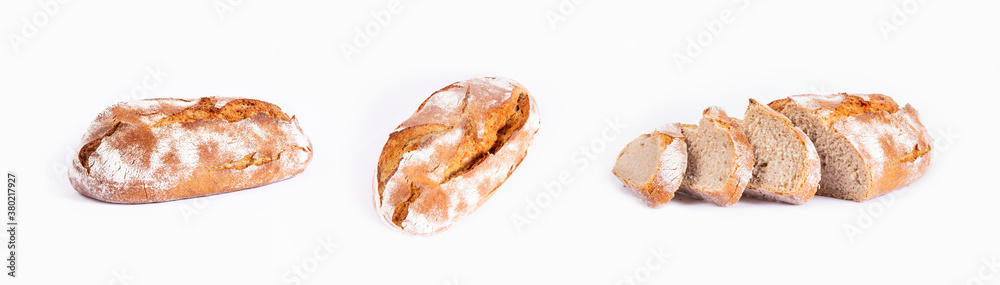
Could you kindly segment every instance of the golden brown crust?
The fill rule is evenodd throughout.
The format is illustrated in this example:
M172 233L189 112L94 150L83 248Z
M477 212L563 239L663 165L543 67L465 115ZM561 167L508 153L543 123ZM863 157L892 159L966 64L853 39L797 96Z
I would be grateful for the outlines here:
M83 145L80 149L78 153L77 159L81 162L81 166L86 169L89 174L90 168L89 158L92 153L97 150L101 143L104 138L112 135L121 127L122 123L120 122L116 122L106 131L104 133L101 137L91 140Z
M424 124L401 130L391 133L389 138L383 148L377 169L377 192L379 197L382 197L385 184L392 175L397 171L399 163L404 153L409 152L426 145L427 141L435 135L451 130L452 127L440 124Z
M838 101L818 101L824 105L823 108L828 108L833 111L828 115L828 122L832 123L846 117L855 116L863 114L882 111L892 113L898 111L898 106L890 97L880 94L871 94L866 96L867 98L852 94L840 93L842 99Z
M786 99L781 99L770 102L768 105L770 108L778 112L782 112L786 106L791 100L790 98L784 98Z
M260 114L279 120L287 121L291 119L275 105L263 101L251 99L234 99L226 103L221 107L214 106L219 102L218 98L212 97L203 97L194 105L186 108L161 119L152 125L152 127L159 127L167 124L193 122L203 120L223 119L229 122L236 122Z
M410 234L428 235L441 231L481 206L507 178L522 160L539 124L536 106L530 94L519 84L509 79L493 78L478 78L452 84L436 92L426 99L412 116L401 124L390 136L384 147L379 160L373 194L376 210L381 218L394 227Z
M891 97L880 94L851 94L842 93L831 95L799 95L771 102L771 107L795 104L821 119L831 131L849 141L865 165L866 185L867 192L862 196L854 197L843 196L836 193L827 193L821 189L818 194L837 198L864 201L884 194L907 185L920 178L929 167L933 140L919 119L917 111L908 104L901 109Z
M891 113L881 112L874 112L853 116L854 120L841 120L834 124L834 128L846 136L860 153L868 169L868 173L871 178L868 192L863 198L855 200L863 201L879 196L910 184L920 178L929 167L932 138L919 120L916 110L907 104L900 112ZM867 143L870 141L860 138L868 138L878 142L877 144Z
M170 99L152 99L119 103L110 107L99 115L85 135L78 154L69 170L70 182L77 191L84 195L103 201L118 203L143 203L168 201L222 193L259 186L286 179L303 171L312 156L311 145L299 127L296 118L285 115L276 105L251 99L209 97L196 100Z

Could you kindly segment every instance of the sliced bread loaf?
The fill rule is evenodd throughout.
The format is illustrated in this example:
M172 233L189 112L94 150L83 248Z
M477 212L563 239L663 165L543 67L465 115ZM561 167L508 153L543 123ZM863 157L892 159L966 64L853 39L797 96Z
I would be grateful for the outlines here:
M921 177L926 171L930 163L932 139L918 118L917 111L908 104L901 109L890 97L879 94L850 94L842 93L831 95L799 95L771 102L769 106L787 117L798 127L811 138L818 152L822 165L822 176L817 194L856 201L864 201L907 185Z
M818 187L820 179L820 160L812 141L786 117L751 98L749 105L739 126L745 133L754 153L755 162L752 176L744 193L750 197L795 204L803 204L813 197Z
M675 123L662 126L652 133L642 135L632 141L620 152L612 171L623 183L625 187L631 190L646 204L652 208L666 203L672 199L682 180L686 170L687 158L687 150L683 135L679 129L680 125Z
M753 153L745 135L726 114L721 108L713 106L705 110L698 126L692 125L682 125L681 129L687 145L688 159L687 170L679 191L706 200L721 206L728 206L737 202L751 177L751 173L753 166Z

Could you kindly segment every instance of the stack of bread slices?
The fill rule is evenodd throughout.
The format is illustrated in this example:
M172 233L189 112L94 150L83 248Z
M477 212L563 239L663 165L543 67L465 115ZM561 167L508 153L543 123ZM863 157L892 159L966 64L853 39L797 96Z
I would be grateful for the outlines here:
M620 153L613 169L615 175L651 208L665 204L679 192L722 206L732 206L743 196L798 205L806 203L816 194L861 202L908 185L922 176L930 165L932 138L918 118L917 112L908 104L901 108L890 97L879 94L839 94L830 95L799 95L777 100L765 105L751 99L742 119L729 117L720 107L706 108L698 125L674 123L661 126L652 133L642 135L629 143Z

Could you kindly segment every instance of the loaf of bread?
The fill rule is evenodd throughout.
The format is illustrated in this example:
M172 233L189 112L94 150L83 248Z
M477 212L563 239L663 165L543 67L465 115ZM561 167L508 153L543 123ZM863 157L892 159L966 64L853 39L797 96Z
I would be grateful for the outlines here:
M783 114L810 137L816 148L822 162L820 186L816 194L857 201L863 201L876 197L912 183L925 173L930 163L932 138L919 120L917 111L908 104L901 109L892 98L879 94L841 94L830 95L800 95L774 101L769 104L771 108Z
M820 160L812 141L786 117L751 98L743 119L738 124L745 134L754 152L755 162L751 178L743 194L751 197L794 204L803 204L812 198L817 190L820 179Z
M662 126L650 134L644 134L630 142L619 154L612 172L621 180L625 187L631 190L646 204L652 208L666 203L672 199L682 180L687 167L687 147L680 129L680 124L675 123Z
M687 145L688 160L686 173L679 191L711 202L720 206L729 206L736 203L740 199L747 184L751 177L754 161L753 152L745 135L726 114L721 108L713 106L703 111L703 116L698 125L682 125L681 129Z
M476 78L452 84L434 93L422 103L415 113L390 134L379 158L373 190L374 207L379 217L393 227L413 235L428 235L442 231L478 209L511 174L525 157L528 148L540 124L537 106L533 98L523 86L513 80L502 78Z
M117 103L100 113L83 137L78 153L68 170L70 183L81 194L102 201L117 203L142 203L167 201L223 193L260 186L289 178L303 171L312 158L312 145L302 131L295 117L282 112L278 106L259 100L236 98L206 97L198 99L152 99Z

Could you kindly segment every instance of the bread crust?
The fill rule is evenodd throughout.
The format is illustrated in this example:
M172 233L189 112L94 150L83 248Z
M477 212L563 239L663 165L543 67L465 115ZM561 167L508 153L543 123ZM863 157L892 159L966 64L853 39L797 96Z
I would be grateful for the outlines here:
M805 133L798 128L794 126L790 120L780 113L767 106L760 103L754 99L750 99L750 105L747 111L756 106L778 119L787 128L793 130L801 147L806 154L800 167L800 175L803 179L796 182L797 186L791 191L780 191L777 189L770 189L763 187L756 188L748 185L744 193L751 197L776 201L797 205L804 204L814 196L819 186L819 182L821 178L821 166L819 156L812 142Z
M687 162L687 147L678 122L661 126L651 133L640 136L637 140L645 136L656 136L660 138L659 153L655 174L652 179L640 185L635 185L627 181L617 168L613 168L613 172L620 180L626 188L630 190L644 202L649 207L657 207L670 201L683 180ZM618 155L619 160L630 146L626 146Z
M313 156L311 143L299 127L297 119L284 113L275 105L263 101L239 98L206 97L198 99L150 99L118 103L109 107L96 118L85 135L68 171L71 185L81 194L102 201L116 203L143 203L168 201L223 193L260 186L286 179L302 172Z
M933 139L920 121L917 112L909 103L900 109L897 104L891 97L880 94L854 94L840 93L831 95L821 95L809 94L792 96L788 98L774 101L769 104L774 110L781 111L791 103L808 110L823 121L828 129L849 141L864 163L867 180L867 192L861 197L849 197L820 190L817 194L861 202L887 193L910 184L920 178L928 169L932 156L931 152Z
M701 189L686 183L681 184L680 191L711 202L720 206L731 206L739 200L751 177L754 161L753 151L743 131L738 128L724 110L716 106L711 106L703 111L703 119L706 119L726 134L732 143L734 153L733 166L730 170L730 175L720 192L709 189ZM682 130L697 126L691 125L681 125Z
M413 235L430 235L444 230L477 209L488 200L523 160L540 124L537 105L534 99L522 85L510 79L488 77L456 82L432 94L409 119L405 120L389 137L380 156L373 188L373 201L376 212L381 219L394 228Z

